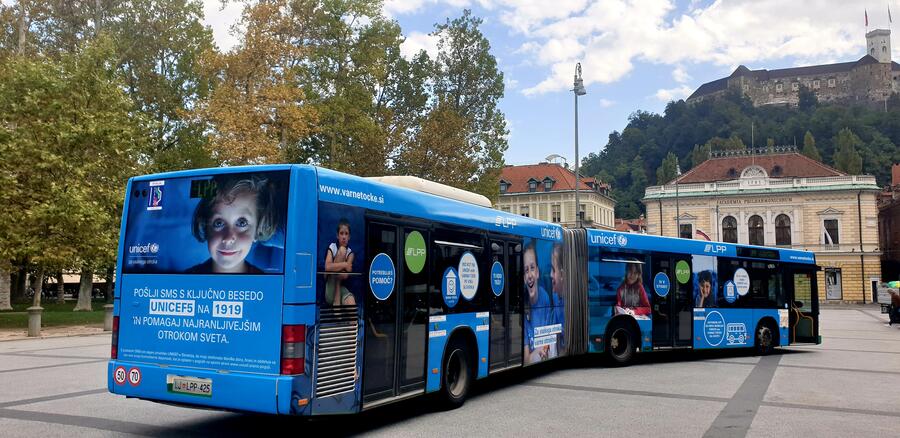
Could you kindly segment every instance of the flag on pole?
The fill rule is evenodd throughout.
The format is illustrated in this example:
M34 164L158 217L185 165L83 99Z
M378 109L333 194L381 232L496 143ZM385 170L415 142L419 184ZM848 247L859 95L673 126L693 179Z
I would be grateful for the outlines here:
M864 9L865 19L865 26L868 27L868 19L867 10Z

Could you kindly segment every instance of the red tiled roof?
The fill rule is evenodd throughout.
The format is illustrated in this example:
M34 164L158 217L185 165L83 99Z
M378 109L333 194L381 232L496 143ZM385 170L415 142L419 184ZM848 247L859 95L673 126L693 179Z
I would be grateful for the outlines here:
M556 163L541 163L532 165L507 166L502 169L501 176L501 180L510 184L505 194L524 193L529 192L528 187L528 181L532 178L538 182L537 192L544 192L543 181L547 176L555 181L550 191L574 190L575 184L575 176L574 171L567 169ZM592 190L587 182L594 179L582 177L580 188L582 190Z
M706 161L677 178L678 184L691 183L700 183L733 180L739 179L742 171L749 166L756 165L764 168L769 177L786 178L844 176L847 175L820 162L814 160L798 153L789 153L787 154L753 155L713 158ZM775 166L780 166L780 172L775 172ZM733 169L733 173L728 172Z

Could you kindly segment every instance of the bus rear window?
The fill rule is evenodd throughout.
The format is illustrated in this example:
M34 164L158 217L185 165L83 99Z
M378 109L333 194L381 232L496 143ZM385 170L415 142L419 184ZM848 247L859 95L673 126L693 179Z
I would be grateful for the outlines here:
M284 249L289 171L271 171L265 172L217 174L213 176L136 181L132 184L124 238L123 273L205 274L282 274L284 267Z

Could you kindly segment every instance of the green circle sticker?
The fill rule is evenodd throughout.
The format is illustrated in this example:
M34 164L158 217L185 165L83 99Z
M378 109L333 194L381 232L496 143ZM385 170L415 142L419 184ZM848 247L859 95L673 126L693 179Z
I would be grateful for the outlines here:
M690 267L687 261L681 260L676 263L675 272L677 281L682 284L686 284L690 278Z
M420 273L424 267L426 259L426 250L424 238L420 232L416 231L412 231L407 235L405 243L405 249L404 253L407 266L410 271L415 274Z

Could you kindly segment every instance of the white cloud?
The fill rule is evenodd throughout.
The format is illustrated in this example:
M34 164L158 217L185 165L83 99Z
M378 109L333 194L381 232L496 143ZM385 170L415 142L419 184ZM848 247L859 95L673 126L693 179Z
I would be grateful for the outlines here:
M438 37L420 32L412 32L406 36L405 40L400 47L402 56L408 59L410 59L422 50L426 51L430 57L434 58L437 53L437 49Z
M232 33L232 26L239 21L243 7L242 2L229 2L223 8L221 0L204 0L204 24L212 28L214 40L220 50L224 52L229 50L238 44L240 37Z
M602 97L599 101L600 106L603 108L607 108L613 106L616 102L603 98Z
M672 76L675 81L679 83L684 83L688 82L691 78L687 71L683 67L679 65L672 71Z
M668 102L674 100L682 99L688 97L694 90L693 88L687 85L682 84L678 87L670 89L660 89L656 92L655 97L659 100L663 102Z
M509 78L507 78L505 82L506 82L505 86L506 90L513 90L517 88L519 84L519 81L515 79Z

